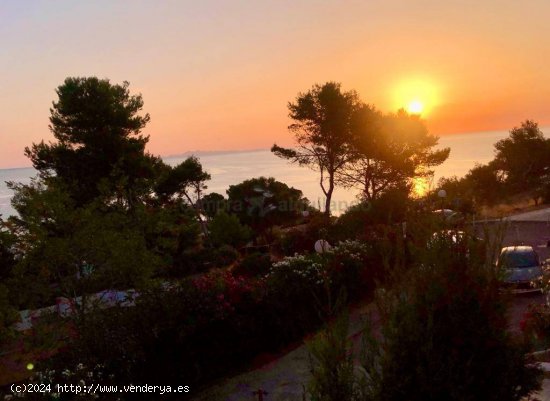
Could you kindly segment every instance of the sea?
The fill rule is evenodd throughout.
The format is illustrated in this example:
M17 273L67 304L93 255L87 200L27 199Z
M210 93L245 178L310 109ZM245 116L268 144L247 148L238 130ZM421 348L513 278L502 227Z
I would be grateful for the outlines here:
M267 150L223 152L198 152L194 153L199 159L205 170L211 174L211 180L207 183L208 188L205 192L217 192L225 195L226 191L230 186L251 178L263 176L272 177L290 186L301 190L314 206L322 209L324 205L324 196L319 185L319 177L318 173L307 168L292 164L283 159L278 158ZM451 151L449 158L441 165L436 168L432 181L421 184L426 188L432 189L437 187L438 180L442 177L463 176L477 163L486 163L494 158L494 144L499 140L508 136L508 131L493 131L474 133L449 135L440 137L438 148L450 147ZM28 184L37 173L31 166L22 168L0 169L0 214L4 218L17 213L11 206L12 191L6 186L6 180ZM357 202L358 190L335 188L331 209L334 215L338 215ZM190 155L186 154L181 156L173 156L164 158L165 162L171 165L176 165Z

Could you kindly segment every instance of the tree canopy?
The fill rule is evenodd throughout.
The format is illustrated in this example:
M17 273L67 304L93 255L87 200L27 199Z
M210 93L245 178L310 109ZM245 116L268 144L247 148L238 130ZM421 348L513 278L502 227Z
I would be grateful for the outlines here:
M365 105L357 111L354 119L353 130L354 135L352 143L353 157L337 175L338 182L347 187L354 187L361 189L363 197L367 200L372 201L388 190L405 189L410 190L413 177L426 177L434 173L430 168L439 165L447 159L450 152L450 148L432 150L438 143L438 137L429 134L425 124L418 115L409 114L403 110L385 115L380 113L370 106Z
M463 178L446 179L440 180L439 187L447 190L452 196L475 202L479 206L483 205L492 206L501 201L505 201L516 197L528 196L537 204L541 198L545 201L550 200L550 140L545 138L537 123L531 120L527 120L510 130L508 137L498 141L494 146L495 152L495 158L486 164L476 164Z
M53 175L66 186L77 205L83 205L102 195L113 197L131 207L144 191L143 181L154 177L154 167L160 160L146 153L145 146L149 139L140 132L150 120L149 114L139 115L143 105L142 95L131 95L129 91L129 83L125 81L122 85L111 84L109 79L88 78L68 78L55 90L59 100L53 102L50 112L50 129L57 141L48 143L43 141L25 149L25 153L31 160L34 166L44 177Z
M536 122L530 120L526 120L518 127L514 127L510 132L509 137L501 140L495 144L495 166L505 174L505 182L513 193L527 190L541 186L541 177L547 172L547 168L550 167L550 142L543 135Z
M204 171L197 157L191 156L179 164L173 167L168 165L163 165L163 171L156 183L155 188L155 192L159 198L165 202L173 198L186 199L189 204L193 206L200 202L202 192L207 188L205 182L211 179L211 175Z
M377 198L384 192L398 189L409 193L414 177L426 177L433 173L431 168L444 162L449 157L450 149L433 150L438 143L438 137L428 133L425 123L419 116L400 110L396 113L383 114L371 106L362 102L355 91L343 92L339 83L329 82L322 86L316 85L307 93L299 95L295 103L289 103L290 116L295 122L288 128L294 133L297 144L297 149L282 148L276 145L272 146L272 152L293 162L313 168L320 172L320 185L326 197L325 213L330 215L330 203L334 188L338 185L360 189L363 198L370 201Z
M309 206L309 201L303 197L302 191L288 186L287 185L272 178L258 177L243 182L239 184L230 186L227 191L229 212L237 216L242 223L248 225L257 230L261 231L276 224L280 225L290 223L294 221L300 216L302 211L306 210Z
M295 101L288 104L289 116L294 122L288 128L294 134L298 149L283 148L274 144L271 151L278 156L308 167L320 172L320 186L326 197L325 208L325 214L330 216L330 207L332 195L336 184L336 174L346 165L352 154L350 147L352 135L352 120L356 111L361 105L357 94L353 91L343 92L339 83L333 82L328 82L323 85L315 85L308 92L299 94Z
M40 142L25 150L39 174L29 184L7 183L14 192L12 204L18 215L12 217L3 225L9 230L0 237L0 261L5 268L0 273L20 291L12 294L15 304L23 307L48 305L53 296L83 294L107 288L136 288L158 275L166 276L172 267L185 266L192 250L197 247L199 234L196 202L209 177L196 158L188 158L175 167L168 166L158 157L149 154L144 150L149 138L140 133L149 120L148 114L140 114L143 104L141 95L131 95L127 81L120 85L93 77L89 78L68 78L56 91L58 98L51 109L50 128L56 140L50 143ZM85 263L93 267L93 273L85 280L79 277L79 269ZM36 284L29 289L23 284L30 279ZM17 261L10 255L17 252Z

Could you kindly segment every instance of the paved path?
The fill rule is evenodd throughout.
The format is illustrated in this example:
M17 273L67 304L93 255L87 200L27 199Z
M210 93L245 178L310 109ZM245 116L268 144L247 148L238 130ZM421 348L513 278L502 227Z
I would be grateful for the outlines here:
M241 374L226 380L193 397L192 401L251 401L259 399L251 394L259 389L267 391L266 401L304 401L303 395L304 387L310 379L310 361L307 346L303 345L278 359L263 366L259 369ZM360 334L364 326L365 319L370 315L373 319L373 323L377 325L377 317L373 315L374 305L370 304L357 308L350 314L350 334L356 347L360 341Z
M258 399L251 394L260 388L270 393L265 397L265 401L303 401L303 387L310 380L309 363L309 353L304 345L256 370L244 373L225 380L194 396L193 401L252 401ZM520 239L523 243L534 246L543 258L550 257L550 248L545 247L547 237L550 237L550 230L545 220L524 221L512 220L507 228L503 246L512 245ZM519 332L519 325L530 303L544 303L544 298L540 293L515 297L509 313L510 329L514 332ZM357 344L363 324L363 318L375 311L371 303L359 308L350 315L351 324L350 333ZM543 382L544 390L537 396L540 401L550 401L550 379ZM499 224L494 221L484 225L476 225L481 234L483 226L487 227L491 233L497 231ZM549 213L550 209L545 209L545 213Z
M538 393L533 396L533 398L537 399L539 401L550 401L550 380L547 379L543 381L542 386L542 390Z
M249 401L258 400L251 394L260 388L269 393L265 398L266 401L303 401L303 390L310 378L310 365L309 354L305 345L302 346L256 370L246 372L218 383L201 393L194 396L193 401ZM540 293L515 296L509 312L510 331L520 333L520 323L529 305L533 303L544 303L544 298ZM373 303L356 309L350 316L350 334L357 349L360 342L360 337L365 318L369 316L373 317L373 324L377 325L378 321ZM541 401L550 401L550 380L544 380L543 389L536 397Z

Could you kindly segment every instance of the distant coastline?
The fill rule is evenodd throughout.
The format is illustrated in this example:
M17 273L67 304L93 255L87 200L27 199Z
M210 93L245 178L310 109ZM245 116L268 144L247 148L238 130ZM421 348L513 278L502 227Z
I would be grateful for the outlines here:
M251 149L245 150L247 149L235 150L221 150L205 151L201 150L187 151L182 153L160 156L164 159L169 159L186 157L195 156L199 157L202 156L221 155L234 154L249 153L253 153L261 151L266 151L270 149L266 148L258 148L256 149Z

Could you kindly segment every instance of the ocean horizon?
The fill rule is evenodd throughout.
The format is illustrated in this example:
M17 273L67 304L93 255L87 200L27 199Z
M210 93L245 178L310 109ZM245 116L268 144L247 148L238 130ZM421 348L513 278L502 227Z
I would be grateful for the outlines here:
M292 187L302 190L313 206L322 208L324 204L324 196L319 185L318 172L288 162L273 155L268 148L257 150L219 151L195 151L164 157L163 160L170 165L175 165L191 155L197 156L206 171L210 173L212 178L207 184L208 188L205 192L217 192L225 195L228 188L247 179L261 176L274 178ZM509 131L491 131L474 133L449 135L440 137L438 148L450 147L451 151L448 160L435 169L433 181L427 185L431 188L436 188L439 178L453 176L462 177L477 163L487 163L494 158L494 144L509 135ZM37 172L31 167L0 169L0 213L4 218L17 213L11 206L12 191L6 186L6 181L13 181L28 184ZM337 187L334 192L332 209L334 214L338 215L357 202L357 191Z

